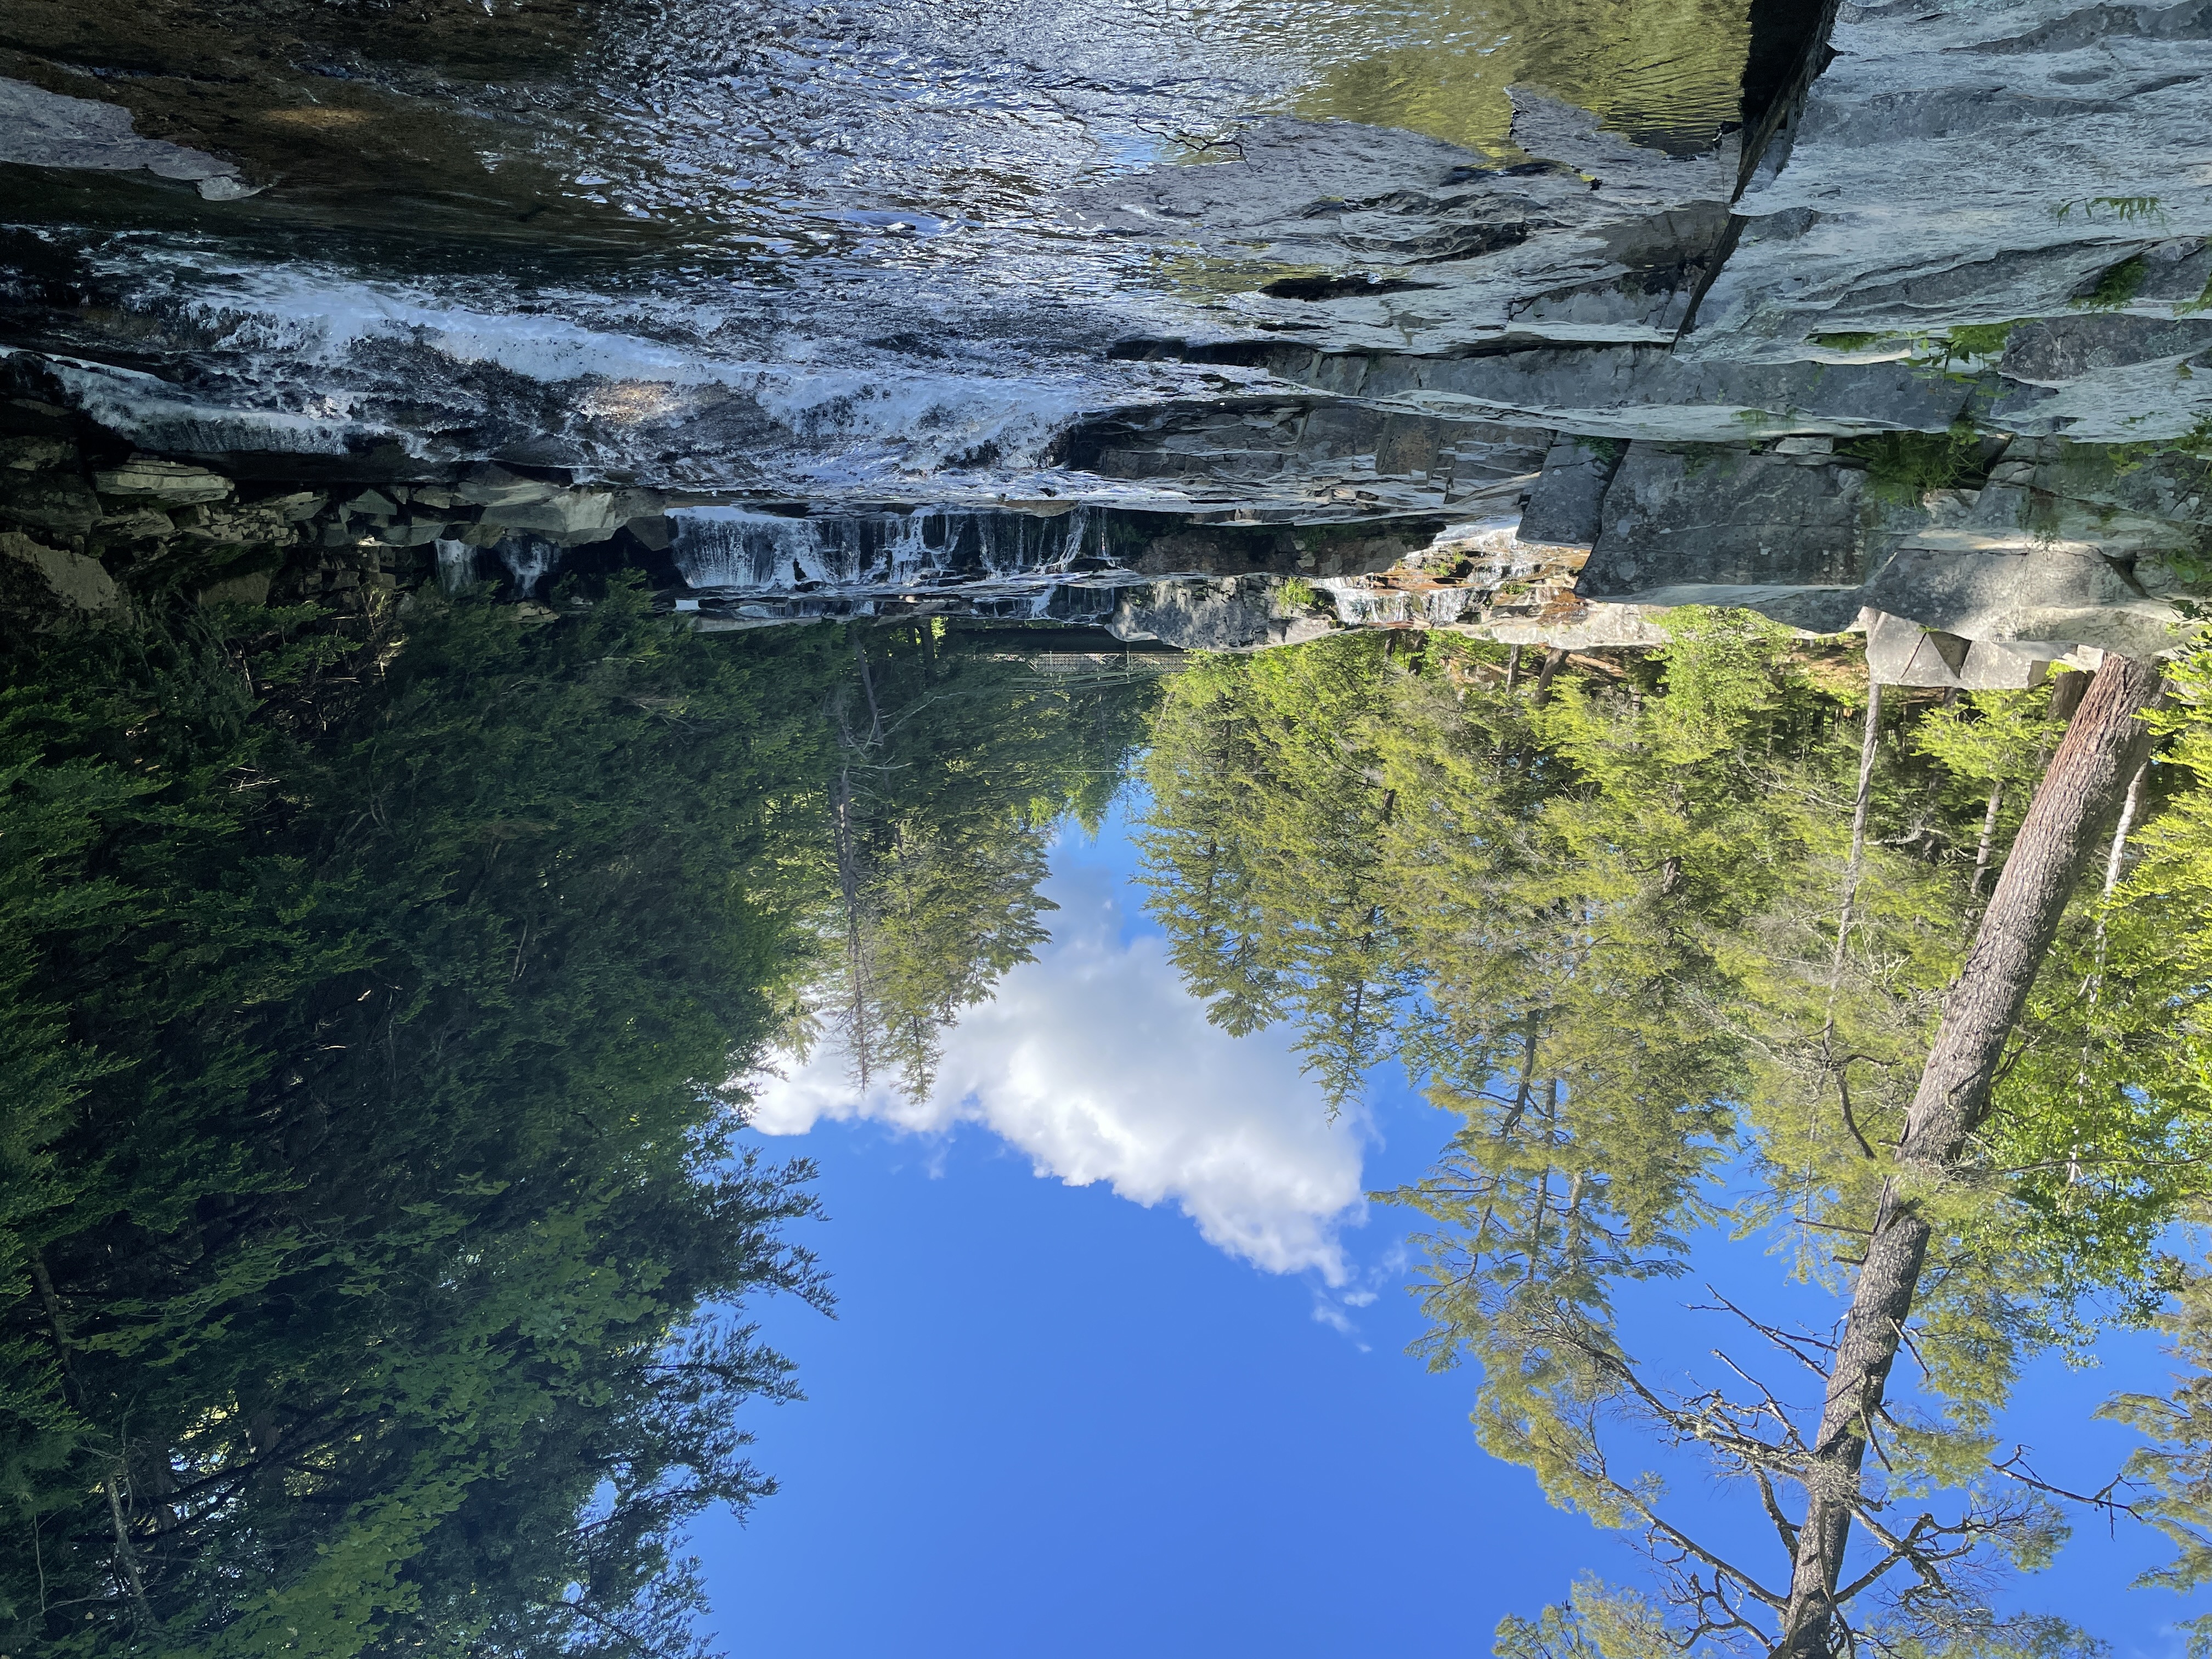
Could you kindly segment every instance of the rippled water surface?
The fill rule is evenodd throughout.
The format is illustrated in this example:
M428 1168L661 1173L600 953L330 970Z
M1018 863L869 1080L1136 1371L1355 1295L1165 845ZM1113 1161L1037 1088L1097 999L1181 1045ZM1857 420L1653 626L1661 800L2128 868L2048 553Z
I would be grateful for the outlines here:
M829 489L981 469L1018 479L1079 408L1222 388L1238 374L1109 362L1117 341L1244 325L1220 306L1301 266L1281 228L1377 173L1442 179L1453 160L1415 135L1456 145L1470 167L1514 161L1506 86L1527 83L1584 103L1624 134L1695 150L1733 121L1745 36L1741 8L1042 5L767 7L658 3L576 15L535 6L401 10L380 29L348 32L313 8L155 9L131 30L33 6L16 23L17 43L119 66L49 83L76 96L123 100L149 131L239 155L263 193L158 230L80 231L129 207L40 190L16 207L47 224L28 256L97 295L93 305L42 320L55 345L181 383L186 395L111 374L85 394L167 447L330 452L392 433L418 453L489 449L524 460L608 462L675 482ZM1285 119L1355 123L1404 132L1409 147L1364 138L1334 175L1268 177L1241 241L1197 206L1126 209L1122 181L1163 170L1248 161L1256 136ZM1296 142L1325 157L1336 128L1315 128ZM263 32L290 50L256 55L244 42Z
M2212 40L2207 5L1653 0L13 0L0 8L0 1659L1127 1659L1494 1652L1501 1659L2150 1659L2212 1639Z

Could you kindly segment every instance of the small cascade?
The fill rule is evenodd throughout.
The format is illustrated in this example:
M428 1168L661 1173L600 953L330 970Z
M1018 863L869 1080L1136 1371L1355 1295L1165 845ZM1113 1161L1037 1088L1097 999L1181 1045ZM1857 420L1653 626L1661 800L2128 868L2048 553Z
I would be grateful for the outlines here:
M1078 560L1103 562L1103 522L1082 506L1053 517L996 509L936 507L849 514L797 516L736 507L680 507L669 513L674 559L686 582L695 589L749 597L776 598L826 592L846 595L898 592L980 582L1036 584L1041 593L1076 570Z
M519 596L525 599L538 598L540 583L559 565L564 549L555 544L533 536L510 536L501 540L495 549L514 580Z
M473 589L477 580L477 548L460 540L441 538L434 543L437 577L441 590L449 596L457 596Z
M1326 579L1314 584L1328 593L1339 620L1349 627L1369 627L1398 625L1447 626L1465 619L1469 610L1481 611L1486 593L1463 586L1380 586L1356 579Z
M1428 546L1404 557L1391 569L1347 578L1323 578L1313 584L1328 594L1340 622L1349 627L1449 627L1562 617L1580 605L1575 592L1577 574L1588 556L1586 550L1522 542L1517 536L1517 520L1500 520L1449 526Z

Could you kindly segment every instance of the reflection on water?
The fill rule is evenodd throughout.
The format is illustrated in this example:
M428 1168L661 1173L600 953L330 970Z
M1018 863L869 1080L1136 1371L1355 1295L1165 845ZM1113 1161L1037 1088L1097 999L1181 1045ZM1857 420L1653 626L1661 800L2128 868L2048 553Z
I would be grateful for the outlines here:
M2212 1585L2211 1099L2212 657L2204 650L2212 219L2189 167L2204 15L1848 8L1831 20L1729 0L1359 0L495 3L365 12L300 0L14 8L0 30L0 1656L702 1656L690 1521L769 1494L745 1426L795 1379L748 1321L770 1292L827 1305L813 1173L757 1139L856 1115L921 1131L981 1121L1048 1172L1183 1209L1227 1251L1364 1297L1333 1231L1357 1206L1362 1103L1383 1067L1424 1091L1448 1137L1427 1176L1377 1196L1412 1226L1431 1364L1468 1361L1478 1438L1560 1504L1644 1543L1650 1571L1497 1628L1504 1659L2089 1656L2094 1608L2036 1612L2032 1579L2081 1521L2148 1525L2178 1547L2156 1584ZM2142 1446L2125 1470L2064 1468L2007 1433L2038 1358L2085 1361L2124 1328L2162 1329L2182 1373L2108 1405ZM1134 822L1145 936L1051 856L1121 811ZM1698 1289L1720 1238L1759 1265Z
M1301 114L1414 130L1500 157L1511 154L1510 87L1531 86L1597 115L1603 125L1642 143L1686 155L1703 150L1737 119L1749 36L1748 7L1739 0L1643 0L1626 5L1603 0L1447 0L1441 3L1325 9L1317 15L1326 30L1309 47L1324 71L1295 101Z
M374 1654L419 1650L687 1654L697 1585L676 1550L686 1519L712 1503L744 1509L774 1484L746 1459L744 1401L789 1395L788 1367L738 1315L750 1293L827 1294L793 1225L814 1212L805 1164L774 1165L738 1139L740 1075L798 1018L834 1025L862 1062L925 1085L939 1030L1035 942L1042 842L1058 815L1100 810L1150 681L1042 679L989 637L933 628L706 638L673 628L622 583L556 622L476 599L449 607L428 592L343 623L314 606L196 608L145 576L129 620L58 625L41 610L11 611L0 704L0 1067L10 1082L0 1188L8 1288L0 1394L12 1473L0 1570L0 1651ZM852 993L812 1002L826 964ZM3 599L34 598L12 559Z

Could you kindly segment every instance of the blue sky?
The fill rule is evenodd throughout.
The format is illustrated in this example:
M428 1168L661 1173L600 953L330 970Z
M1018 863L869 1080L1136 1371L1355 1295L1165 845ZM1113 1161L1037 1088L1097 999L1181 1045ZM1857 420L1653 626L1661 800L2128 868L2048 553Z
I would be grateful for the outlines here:
M830 1064L796 1072L763 1098L768 1146L817 1159L829 1220L811 1231L841 1299L834 1322L793 1305L762 1309L769 1335L799 1363L806 1401L756 1412L759 1462L783 1484L744 1527L716 1516L698 1530L720 1635L733 1654L802 1653L814 1659L1129 1656L1485 1655L1501 1614L1532 1615L1585 1570L1634 1583L1639 1563L1620 1540L1547 1506L1528 1474L1481 1455L1466 1422L1474 1377L1430 1372L1402 1351L1420 1324L1406 1293L1406 1218L1358 1195L1419 1175L1450 1126L1393 1075L1377 1075L1364 1115L1331 1125L1279 1032L1228 1040L1183 996L1127 878L1135 859L1119 817L1096 842L1065 837L1054 855L1054 939L954 1033L933 1100L857 1099ZM2159 1551L2146 1536L2083 1527L2054 1571L2024 1584L2020 1603L2066 1613L2112 1641L2118 1659L2178 1656L2179 1597L2124 1587ZM2040 1365L2010 1426L2049 1479L2096 1483L2124 1453L2129 1437L2088 1414L2114 1387L2160 1387L2165 1362L2148 1338L2108 1341L2099 1371ZM1774 1264L1717 1241L1701 1248L1695 1279L1661 1289L1626 1322L1631 1347L1648 1355L1730 1340L1681 1313L1703 1285L1772 1286ZM1674 1468L1685 1508L1748 1557L1773 1553L1742 1492Z

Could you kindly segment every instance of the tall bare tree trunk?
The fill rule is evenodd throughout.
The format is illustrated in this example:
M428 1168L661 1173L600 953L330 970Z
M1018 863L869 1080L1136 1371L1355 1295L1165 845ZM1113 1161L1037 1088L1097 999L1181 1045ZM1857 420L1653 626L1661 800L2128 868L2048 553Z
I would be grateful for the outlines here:
M1932 1236L1910 1186L1938 1182L1955 1170L1968 1136L1984 1115L2001 1054L2092 849L2095 830L2148 752L2152 738L2136 715L2158 695L2161 678L2156 665L2107 654L2038 788L1940 1020L1898 1149L1909 1184L1886 1184L1831 1371L1821 1422L1808 1462L1808 1512L1799 1530L1791 1588L1775 1659L1819 1659L1828 1653L1836 1616L1834 1600L1860 1488L1869 1425L1880 1411Z
M62 1304L41 1252L33 1248L29 1255L31 1275L47 1317L59 1362L65 1398L75 1411L89 1423L90 1404L77 1377L72 1358L72 1343ZM149 1629L156 1622L149 1601L140 1565L131 1535L115 1473L106 1473L100 1483L107 1504L125 1587L138 1617Z
M1565 648L1554 647L1547 650L1538 673L1531 701L1534 706L1541 707L1549 701L1553 682L1559 670L1565 662L1569 653Z
M1867 828L1870 813L1873 777L1879 749L1881 713L1881 684L1870 680L1848 859L1832 964L1826 1036L1832 1036L1834 1005L1838 993L1863 870Z
M1993 782L1988 801L1978 848L1975 868L1969 890L1972 896L1978 900L1990 863L1996 830L2002 802L2003 784L2001 779Z

